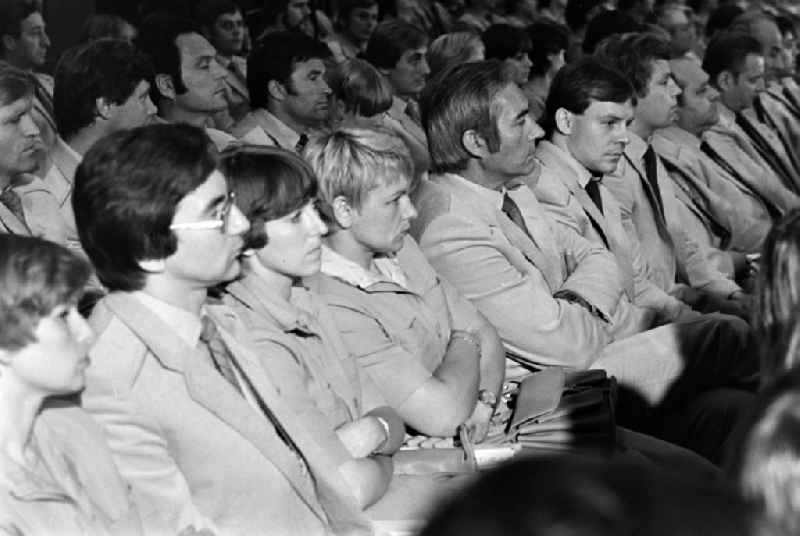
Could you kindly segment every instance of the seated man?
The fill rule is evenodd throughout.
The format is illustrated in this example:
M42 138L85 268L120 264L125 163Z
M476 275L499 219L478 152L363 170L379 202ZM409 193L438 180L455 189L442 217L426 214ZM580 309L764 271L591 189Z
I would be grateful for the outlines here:
M156 111L149 96L149 82L152 78L152 67L148 58L129 44L120 40L105 39L76 47L67 51L59 63L55 73L54 111L59 135L49 155L53 164L43 179L47 189L56 199L66 224L68 247L80 249L71 200L75 171L83 155L96 141L117 130L140 126L148 122ZM41 202L33 193L32 203Z
M83 394L84 407L102 424L120 473L131 484L148 533L179 533L190 528L249 535L269 530L285 534L369 533L369 523L363 519L338 472L330 470L329 455L299 423L260 364L247 330L232 311L223 305L205 304L207 289L238 276L243 234L250 226L229 195L225 178L216 167L215 152L203 131L187 124L147 126L113 133L92 146L77 169L73 202L79 235L102 283L112 292L97 303L89 322L97 334Z
M757 93L764 89L764 60L759 42L747 34L728 32L717 36L708 44L702 67L710 76L710 83L720 94L718 122L702 135L706 145L700 148L725 169L729 169L767 204L774 205L781 215L800 203L797 193L797 174L785 151L777 134L758 121L751 121L744 112L752 109Z
M330 89L325 78L326 70L325 61L330 57L330 50L323 44L298 32L274 32L264 37L248 59L248 86L251 97L252 111L233 126L230 132L237 138L250 144L275 146L300 153L308 140L308 135L315 129L322 127L328 118Z
M618 70L631 81L638 98L628 135L629 141L616 171L606 176L604 182L620 203L624 223L631 239L638 240L653 281L666 291L678 295L682 300L699 309L729 311L747 317L746 296L729 274L723 274L709 260L710 251L696 242L685 227L673 184L650 143L650 139L655 130L671 125L675 119L677 96L682 92L672 78L669 63L669 46L664 40L650 33L617 35L606 39L595 54L596 59ZM687 283L689 288L676 283Z
M193 22L162 12L157 12L147 17L143 23L137 44L152 59L154 70L153 75L149 80L151 97L158 109L158 118L169 123L184 123L203 128L219 151L235 140L230 134L211 127L214 115L227 109L226 92L226 71L216 60L217 52Z
M670 61L671 72L682 93L678 96L677 119L673 125L657 130L653 135L652 144L672 180L682 216L683 225L695 240L710 251L713 264L723 273L732 274L739 280L750 272L746 254L758 251L778 211L750 193L745 185L741 185L702 150L702 134L718 122L719 116L717 106L720 94L708 84L708 77L696 60L683 58Z
M485 62L463 65L436 79L423 94L422 102L434 165L439 174L421 185L417 197L420 222L415 230L422 250L438 273L469 298L497 329L507 350L533 365L606 369L653 406L666 407L683 403L713 385L750 386L756 363L741 350L747 339L747 327L737 319L701 320L686 327L666 326L642 333L645 313L627 300L613 254L552 221L531 191L521 183L536 168L532 147L541 130L527 115L527 101L519 88L503 77L501 64Z
M67 225L60 212L58 203L40 179L32 174L37 168L43 148L40 131L33 117L34 82L31 75L7 64L0 64L0 156L0 233L38 236L60 244L67 244Z

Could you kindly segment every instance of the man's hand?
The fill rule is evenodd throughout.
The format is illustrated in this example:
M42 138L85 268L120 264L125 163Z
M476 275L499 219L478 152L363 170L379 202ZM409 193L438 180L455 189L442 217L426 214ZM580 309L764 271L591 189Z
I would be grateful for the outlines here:
M488 432L489 426L493 413L493 408L481 402L477 402L471 415L462 425L466 427L468 436L473 443L480 443L485 439Z

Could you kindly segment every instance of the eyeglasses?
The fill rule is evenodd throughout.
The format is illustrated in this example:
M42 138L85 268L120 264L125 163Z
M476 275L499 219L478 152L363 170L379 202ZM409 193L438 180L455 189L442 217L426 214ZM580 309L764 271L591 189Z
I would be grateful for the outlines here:
M218 210L218 216L213 219L192 222L174 223L170 225L169 230L208 230L219 229L224 234L228 234L230 229L231 217L231 210L234 205L235 199L235 194L232 190L228 194L225 200Z

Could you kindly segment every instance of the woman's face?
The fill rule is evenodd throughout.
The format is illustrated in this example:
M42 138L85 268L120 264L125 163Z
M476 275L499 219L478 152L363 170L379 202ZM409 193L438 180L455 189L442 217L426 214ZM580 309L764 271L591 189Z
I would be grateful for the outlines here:
M532 64L527 53L528 52L519 52L518 54L506 60L506 61L513 69L513 79L516 84L521 86L527 83L529 77Z
M364 249L374 254L394 253L401 249L406 235L410 227L410 221L418 215L409 197L409 179L402 177L374 188L365 195L360 208L354 211L354 219L351 228L354 237Z
M33 391L44 396L63 395L73 393L82 389L85 381L85 371L89 364L88 351L93 338L92 330L74 305L62 305L57 307L48 315L41 318L34 332L35 340L9 356L8 373L14 374L21 383Z
M264 224L268 243L255 254L262 266L274 272L291 277L305 277L313 275L319 271L321 256L321 238L327 231L327 226L323 223L315 206L314 200L309 200L306 204L282 217L268 221Z

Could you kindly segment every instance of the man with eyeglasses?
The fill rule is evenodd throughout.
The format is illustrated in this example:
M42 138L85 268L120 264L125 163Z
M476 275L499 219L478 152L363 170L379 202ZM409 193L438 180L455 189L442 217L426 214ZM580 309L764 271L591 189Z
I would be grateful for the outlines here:
M292 415L251 349L250 335L230 308L207 299L208 289L239 275L244 233L250 225L234 203L208 137L197 127L180 124L146 126L111 134L89 149L76 173L73 203L80 239L102 282L111 292L97 303L89 321L97 337L81 402L103 427L120 473L129 482L143 518L145 533L179 533L205 530L222 534L327 534L331 532L362 533L359 517L330 491L337 484L319 461L326 455Z

